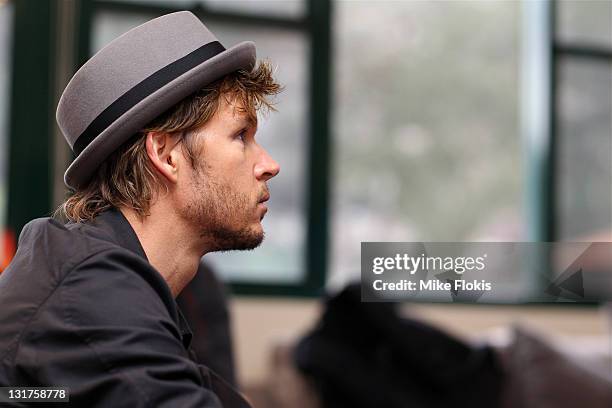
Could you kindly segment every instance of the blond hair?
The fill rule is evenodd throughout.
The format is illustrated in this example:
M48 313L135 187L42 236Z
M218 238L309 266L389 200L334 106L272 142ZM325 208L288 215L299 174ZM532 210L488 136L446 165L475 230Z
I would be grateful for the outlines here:
M207 123L219 109L221 97L225 97L228 102L232 102L252 120L256 119L258 110L274 110L273 102L268 98L280 92L281 86L273 79L273 71L268 61L263 61L250 71L239 70L205 87L180 102L158 117L130 139L108 157L85 186L75 191L55 212L54 216L77 222L89 221L106 209L123 207L132 209L141 217L148 215L150 207L161 185L146 152L146 133L151 132L163 132L178 136L184 152L194 168L198 165L196 152L197 146L191 132Z

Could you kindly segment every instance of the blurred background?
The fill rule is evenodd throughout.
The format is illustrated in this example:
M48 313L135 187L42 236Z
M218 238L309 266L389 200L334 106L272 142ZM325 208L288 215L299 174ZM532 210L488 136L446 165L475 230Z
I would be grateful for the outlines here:
M227 48L243 40L255 40L259 58L270 58L286 90L277 98L278 111L262 119L259 139L281 165L282 173L271 182L270 212L264 221L267 236L263 246L249 253L210 254L204 258L233 294L229 303L238 380L254 393L269 381L275 350L297 338L317 321L321 308L318 297L359 278L361 241L612 241L612 2L605 0L357 1L307 0L243 1L205 0L0 0L0 225L2 234L0 271L10 262L21 227L32 218L48 216L67 196L62 174L73 157L56 125L54 115L59 95L76 69L109 41L146 20L172 11L190 10L197 14ZM509 304L408 304L412 313L465 339L495 338L503 328L517 321L529 324L576 350L589 347L610 353L610 328L606 313L598 304L535 305L520 297ZM536 279L517 279L516 287L530 287Z

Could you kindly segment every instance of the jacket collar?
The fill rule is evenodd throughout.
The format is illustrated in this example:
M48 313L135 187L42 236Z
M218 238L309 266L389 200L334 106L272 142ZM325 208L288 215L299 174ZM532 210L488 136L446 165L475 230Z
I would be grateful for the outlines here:
M117 209L113 208L103 212L95 218L92 224L113 236L115 242L122 247L127 249L142 257L143 259L148 260L144 250L136 234L128 221L122 213Z

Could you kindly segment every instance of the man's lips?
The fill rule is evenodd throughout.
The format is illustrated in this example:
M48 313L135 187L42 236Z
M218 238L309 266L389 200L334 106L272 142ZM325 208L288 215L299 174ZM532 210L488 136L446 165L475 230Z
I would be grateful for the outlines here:
M270 199L270 195L269 193L265 193L265 195L260 199L258 203L264 203Z
M259 200L258 205L258 207L261 207L263 211L260 217L260 221L263 219L268 210L266 203L269 200L270 196L269 192L266 192L263 197Z

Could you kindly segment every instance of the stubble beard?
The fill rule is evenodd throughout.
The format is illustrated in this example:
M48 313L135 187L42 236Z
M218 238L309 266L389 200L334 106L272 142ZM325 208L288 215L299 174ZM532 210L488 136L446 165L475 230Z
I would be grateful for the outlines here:
M231 185L216 182L206 170L201 169L194 172L194 177L192 181L192 189L193 195L185 209L187 219L194 223L200 232L200 237L208 241L209 251L248 250L256 248L261 244L264 238L263 229L252 226L252 217L256 209L251 202L248 195L240 193L232 189Z

